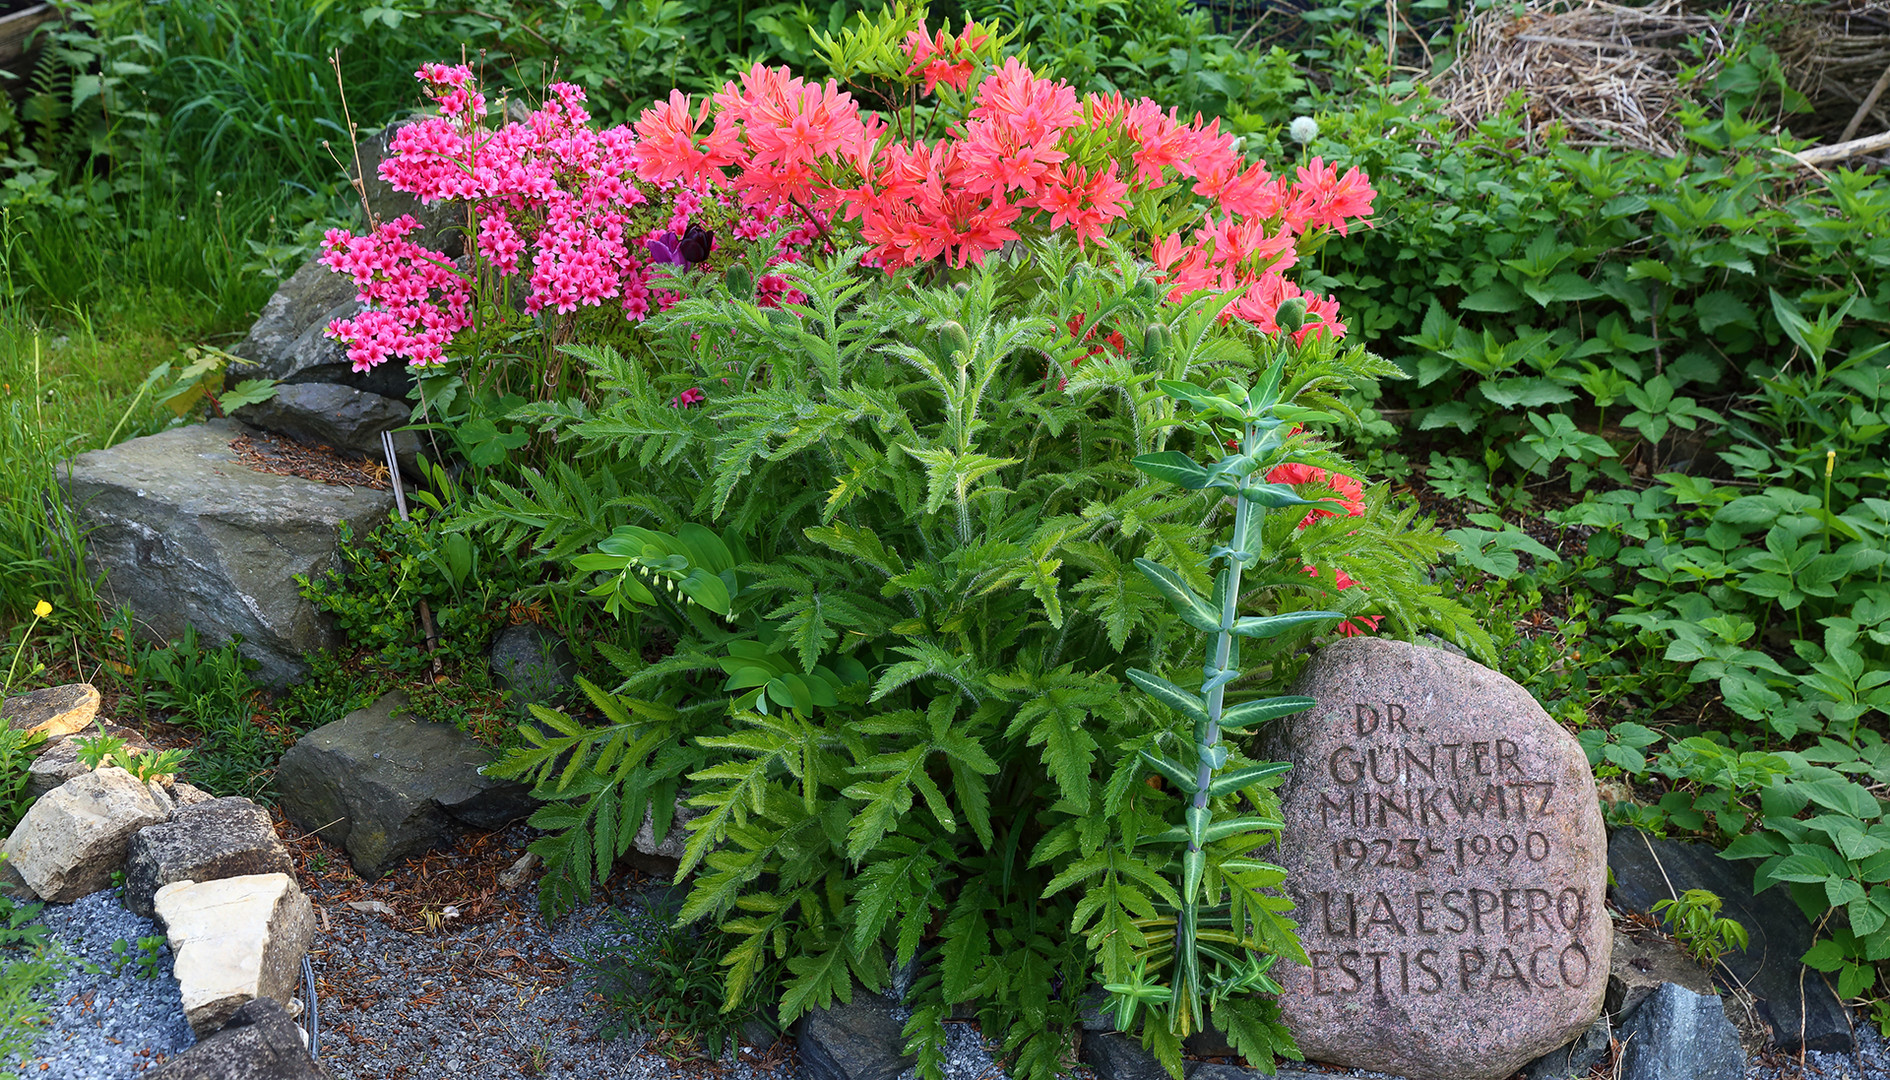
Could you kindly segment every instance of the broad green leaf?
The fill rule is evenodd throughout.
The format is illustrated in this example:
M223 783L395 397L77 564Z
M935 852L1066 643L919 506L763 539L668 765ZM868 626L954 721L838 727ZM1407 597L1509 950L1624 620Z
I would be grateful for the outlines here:
M1137 456L1132 462L1135 468L1157 479L1190 490L1199 490L1206 487L1213 478L1213 473L1182 452L1173 450Z
M1205 722L1208 718L1205 702L1176 685L1144 671L1131 668L1125 672L1126 678L1152 697L1197 723Z
M1136 558L1135 565L1164 596L1178 615L1190 626L1203 632L1213 633L1219 630L1219 615L1207 601L1192 591L1173 570L1145 558Z

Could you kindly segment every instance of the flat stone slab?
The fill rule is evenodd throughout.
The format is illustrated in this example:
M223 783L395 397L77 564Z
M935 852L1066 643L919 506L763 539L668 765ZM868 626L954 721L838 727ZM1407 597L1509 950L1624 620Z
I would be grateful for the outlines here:
M242 422L307 443L382 459L381 434L409 424L412 408L404 402L352 387L333 383L311 382L280 385L269 400L237 409L233 415ZM397 458L410 459L418 449L417 437L411 432L395 433Z
M82 731L96 717L100 704L100 694L90 683L75 683L35 690L25 694L7 698L0 705L0 717L15 731L39 732L52 739Z
M300 982L300 964L313 939L315 918L311 904L291 875L274 873L234 877L205 882L178 881L162 886L154 896L155 919L168 935L187 1022L200 1038L219 1030L244 1004L259 998L269 998L285 1006L293 999Z
M245 654L260 662L259 681L280 687L304 675L303 654L342 643L338 632L300 594L296 576L320 574L335 562L337 527L345 521L360 536L386 520L394 505L391 492L257 472L239 463L229 443L251 430L233 421L216 420L166 431L75 457L64 480L68 498L87 530L90 568L107 573L103 591L113 603L130 603L154 638L171 641L192 624L207 644L219 644L240 633Z
M346 849L354 870L372 881L400 860L449 843L461 827L492 829L527 816L536 805L524 785L482 776L477 769L493 760L492 752L452 726L413 720L406 710L407 696L397 691L303 737L281 758L276 775L282 810L294 824Z
M1593 779L1580 745L1517 684L1488 668L1446 651L1374 638L1353 638L1330 645L1313 658L1295 690L1319 703L1269 729L1267 756L1293 763L1280 792L1285 825L1278 853L1311 966L1278 965L1283 1017L1308 1059L1424 1080L1499 1080L1586 1031L1601 1013L1613 935L1604 905L1606 841Z
M1736 919L1748 931L1748 947L1724 953L1720 961L1757 1000L1760 1013L1772 1030L1774 1044L1791 1053L1800 1047L1827 1052L1849 1052L1855 1044L1847 1014L1823 974L1805 969L1799 959L1813 944L1812 928L1783 886L1755 895L1751 887L1754 863L1725 860L1709 845L1657 839L1632 829L1619 829L1610 840L1609 861L1615 877L1614 901L1628 910L1649 913L1656 902L1693 888L1711 890L1723 900L1722 917Z

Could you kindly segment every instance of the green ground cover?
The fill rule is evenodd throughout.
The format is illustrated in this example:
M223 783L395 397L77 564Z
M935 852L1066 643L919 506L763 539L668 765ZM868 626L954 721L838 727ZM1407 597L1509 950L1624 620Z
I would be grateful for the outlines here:
M1193 741L1097 704L1129 665L1159 672L1182 627L1130 567L1147 543L1204 589L1209 511L1177 500L1156 513L1130 464L1154 405L1095 372L1125 376L1191 326L1132 282L1071 273L1063 288L1019 274L927 279L918 308L843 276L812 280L811 336L750 302L756 276L717 266L684 310L767 353L833 364L877 403L878 429L840 410L819 385L749 369L753 399L669 407L726 359L667 333L597 332L561 354L578 324L517 319L432 381L449 450L414 522L349 539L349 556L312 594L347 630L355 651L318 659L313 683L273 700L250 686L233 652L139 645L122 614L104 610L53 470L64 456L178 423L167 379L147 378L188 348L231 344L278 282L354 211L337 159L351 121L375 129L423 103L412 72L463 55L487 81L539 101L550 78L583 86L600 124L628 121L671 87L700 92L756 61L871 83L818 36L867 27L845 4L73 3L0 130L0 620L10 627L13 687L90 677L114 695L120 717L172 722L196 746L193 774L217 792L268 796L269 766L297 733L404 683L422 712L472 726L557 797L541 824L554 905L586 895L626 836L621 825L695 776L722 833L735 839L685 913L716 922L745 1008L785 989L792 1012L859 976L879 952L930 949L926 917L984 935L977 955L946 956L913 1031L975 998L1031 1075L1049 1075L1069 1004L1031 996L1051 973L1086 978L1099 961L1071 920L1123 919L1160 900L1182 861L1103 871L1090 864L1134 815L1161 816L1175 801L1124 795L1141 749L1193 754ZM1311 422L1359 462L1370 525L1285 527L1268 543L1366 584L1311 592L1296 581L1253 600L1260 615L1335 607L1389 633L1444 632L1526 686L1575 731L1602 779L1611 819L1659 832L1708 839L1792 895L1821 931L1810 961L1890 1026L1890 191L1878 170L1809 170L1784 155L1813 134L1763 22L1682 71L1681 154L1582 145L1524 122L1521 104L1465 131L1407 65L1442 67L1452 47L1458 4L1408 4L1388 62L1383 4L1317 5L1301 19L1208 12L1170 1L978 4L933 7L935 22L997 18L1040 73L1214 117L1278 170L1317 156L1366 170L1378 191L1373 227L1330 237L1294 273L1306 288L1334 294L1358 344L1398 369L1356 360ZM868 362L901 348L942 363L936 324L949 321L989 355L1060 354L1053 338L1074 314L1108 311L1130 333L1122 362L1071 380L1040 412L968 413L947 379L934 392L891 381ZM564 633L593 687L542 748L522 735L481 651L494 629L538 620ZM933 498L944 457L979 453L1002 464L1003 494ZM721 435L763 413L825 416L824 442L761 425L749 434L768 454L719 458ZM1209 377L1249 340L1185 339L1164 378ZM999 837L975 808L1041 799L1045 836ZM1125 899L1108 911L1080 910L1065 872L1102 873ZM1050 536L1005 510L1027 494L1085 522ZM824 911L826 882L872 902L876 922ZM1283 685L1293 648L1264 656L1247 696ZM941 772L904 760L921 745L981 765ZM860 497L872 511L833 525L820 500ZM1277 1044L1264 1015L1245 1017L1256 1060ZM429 655L414 624L425 598L442 632ZM1025 695L1066 703L1048 717L1001 705ZM547 365L567 364L566 393L538 394ZM938 878L935 896L896 891L893 880ZM1004 890L956 889L951 877L1004 879ZM796 596L834 596L831 611L796 607ZM999 382L1013 404L1044 387ZM1425 599L1447 584L1467 612Z

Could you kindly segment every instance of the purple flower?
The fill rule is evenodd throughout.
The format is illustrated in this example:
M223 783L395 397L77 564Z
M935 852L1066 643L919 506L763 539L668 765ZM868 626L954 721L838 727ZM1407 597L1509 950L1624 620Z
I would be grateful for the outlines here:
M708 258L713 246L713 233L696 224L690 224L680 237L675 231L668 231L645 241L652 260L656 262L687 267L701 263Z
M682 261L679 249L680 239L675 232L671 231L648 239L646 244L653 262L681 265Z

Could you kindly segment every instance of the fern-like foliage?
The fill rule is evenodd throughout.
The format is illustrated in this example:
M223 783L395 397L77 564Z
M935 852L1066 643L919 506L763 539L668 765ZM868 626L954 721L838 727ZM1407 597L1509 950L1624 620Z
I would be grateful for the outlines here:
M563 727L517 760L543 791L568 793L564 831L542 848L573 883L596 872L658 786L686 780L694 817L682 872L695 880L682 917L715 920L738 941L726 958L731 999L782 962L781 1023L887 982L889 966L920 961L906 1034L928 1080L940 1076L945 1018L971 1003L1022 1079L1047 1080L1069 1063L1069 1034L1088 986L1129 981L1179 900L1176 845L1150 842L1182 817L1175 787L1147 783L1141 753L1170 757L1194 745L1191 718L1130 686L1130 668L1180 680L1197 637L1137 560L1198 592L1209 592L1212 537L1230 512L1220 492L1160 486L1131 464L1138 456L1199 448L1159 381L1253 380L1268 344L1220 318L1224 299L1174 303L1128 258L1048 244L938 282L857 269L857 254L778 268L807 301L768 309L707 283L654 322L651 370L603 349L582 354L609 395L569 427L588 469L626 462L632 473L580 473L602 521L554 521L556 493L518 490L486 503L487 523L566 559L573 536L608 523L671 531L692 520L743 542L748 553L724 618L681 632L685 654L713 657L728 679L706 694L693 666L637 700L593 693L609 724ZM1430 525L1389 507L1375 488L1357 516L1300 530L1283 514L1234 602L1243 618L1330 609L1478 643L1465 615L1429 587L1422 568L1444 545ZM1201 937L1298 957L1278 878L1222 844L1208 853L1214 880L1241 884L1240 896L1203 915ZM1362 351L1323 344L1302 351L1288 388L1342 424L1348 384L1396 373ZM1215 988L1215 1016L1258 1062L1289 1045L1269 1004ZM1322 440L1295 435L1303 460L1349 471ZM1275 640L1290 652L1333 625L1300 619ZM1273 806L1266 781L1239 791L1264 816ZM1259 676L1229 687L1230 706L1264 691ZM704 391L699 407L673 405L678 385ZM1342 568L1363 587L1340 591L1331 569ZM719 700L721 716L685 712ZM1250 764L1232 743L1230 767Z

